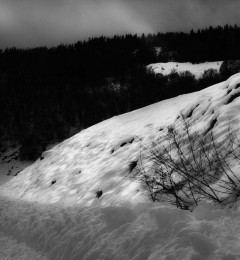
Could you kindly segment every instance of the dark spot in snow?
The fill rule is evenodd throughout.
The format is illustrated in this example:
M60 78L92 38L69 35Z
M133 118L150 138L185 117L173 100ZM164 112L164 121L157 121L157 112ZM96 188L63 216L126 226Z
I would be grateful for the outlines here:
M18 171L13 175L16 176L22 171L20 170Z
M119 146L122 147L126 145L128 143L126 142L123 143Z
M235 87L235 89L238 89L240 87L240 83L238 83Z
M134 138L132 138L132 139L126 142L124 142L119 146L122 147L129 143L131 144L134 140Z
M213 129L217 122L217 121L216 117L215 119L211 120L209 124L209 125L205 131L205 135L211 131Z
M189 111L190 112L185 115L185 119L191 117L193 113L194 109L193 109Z
M51 183L51 186L56 183L56 180L54 178Z
M130 140L129 143L133 143L134 139L134 138Z
M240 93L236 93L232 95L231 95L226 104L228 104L232 102L237 98L240 97Z
M174 131L174 127L173 126L169 126L167 129L168 131L168 133L173 133Z
M190 118L192 115L194 111L199 105L198 103L196 106L183 116L184 118L185 119Z
M118 147L115 147L115 148L111 150L111 154L112 154L116 151L119 149L117 148L122 147L123 147L128 144L132 144L134 140L134 138L131 139L126 141L120 144L119 147Z
M129 171L131 172L136 168L138 161L137 160L135 161L130 162L129 167Z
M96 198L100 198L101 197L103 193L101 189L100 191L97 191L96 194Z

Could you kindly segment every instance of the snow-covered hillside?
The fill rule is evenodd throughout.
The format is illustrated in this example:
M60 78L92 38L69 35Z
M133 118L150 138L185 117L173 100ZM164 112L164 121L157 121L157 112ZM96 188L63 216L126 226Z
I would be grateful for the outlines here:
M69 205L78 203L90 206L95 203L103 205L119 205L126 202L133 203L144 201L144 196L139 189L139 185L129 178L129 164L138 159L142 143L147 143L151 139L157 138L162 135L162 130L171 124L176 124L181 113L188 115L188 120L194 120L194 128L206 128L215 122L213 132L222 132L226 124L226 120L238 120L240 105L238 101L240 77L236 75L227 81L195 93L184 95L154 104L141 109L106 120L83 131L46 152L40 159L20 173L2 189L1 194L6 194L32 201L47 203L61 202ZM103 194L100 199L96 198L96 192L102 190ZM234 95L234 100L230 99Z
M142 146L161 136L168 125L176 125L179 121L179 115L183 114L188 121L192 122L195 130L211 127L211 131L220 138L224 137L230 121L234 121L235 126L240 125L240 74L236 74L225 82L210 87L199 92L184 95L154 104L138 110L109 119L85 130L44 153L41 158L20 173L0 188L0 230L9 236L13 236L33 248L47 255L49 259L70 259L92 259L111 260L118 259L127 260L188 259L223 260L240 259L240 220L239 209L231 210L217 209L203 202L195 209L193 213L150 202L138 183L129 177L129 167L130 163L137 160ZM96 198L97 191L102 191L102 197Z
M173 62L161 63L157 63L151 64L147 66L147 69L154 72L154 73L159 74L167 75L174 71L178 73L180 73L188 71L192 73L195 77L196 78L200 78L204 72L205 71L211 69L219 71L220 68L223 62L221 61L218 61L214 62L209 62L194 64L188 62L186 63Z

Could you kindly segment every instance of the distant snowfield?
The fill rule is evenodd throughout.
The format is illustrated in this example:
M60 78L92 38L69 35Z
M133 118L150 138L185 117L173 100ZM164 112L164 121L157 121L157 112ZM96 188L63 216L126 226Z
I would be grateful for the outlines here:
M190 62L184 63L174 62L160 63L156 63L148 65L147 68L157 74L169 75L171 72L175 71L178 73L180 73L188 71L192 73L197 79L201 77L204 72L205 71L211 69L219 71L220 68L223 62L224 61L218 61L214 62L208 62L196 64L188 63Z
M129 164L138 159L142 146L159 137L167 126L179 124L178 118L181 113L193 124L193 129L197 130L211 125L215 121L212 132L222 138L229 123L233 121L237 127L240 123L240 74L236 74L226 81L210 87L199 92L184 95L154 104L138 110L112 118L89 128L47 151L44 155L44 159L38 160L0 188L0 229L3 234L24 243L29 247L53 260L77 259L90 260L100 259L105 260L175 260L179 259L186 260L233 260L240 259L240 207L236 204L234 209L218 209L203 202L195 209L193 213L150 202L138 183L129 178ZM103 191L101 198L96 198L96 191Z

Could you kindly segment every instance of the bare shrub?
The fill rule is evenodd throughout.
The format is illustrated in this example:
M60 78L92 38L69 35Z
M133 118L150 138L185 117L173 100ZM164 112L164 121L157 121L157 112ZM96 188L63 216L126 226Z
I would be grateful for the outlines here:
M215 136L212 131L200 131L196 132L192 131L192 127L183 116L179 127L169 127L161 137L157 141L153 141L149 147L144 146L140 154L138 164L138 168L134 173L134 177L138 179L153 201L169 203L183 209L191 209L203 199L215 204L227 204L238 199L240 192L239 177L235 174L234 167L240 160L240 143L237 137L237 132L230 127L226 131L224 135ZM220 139L224 136L224 139Z

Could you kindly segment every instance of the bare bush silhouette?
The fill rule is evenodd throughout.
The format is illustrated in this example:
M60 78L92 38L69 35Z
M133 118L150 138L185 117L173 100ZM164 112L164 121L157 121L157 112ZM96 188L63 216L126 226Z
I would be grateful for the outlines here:
M182 117L182 119L177 127L168 127L163 135L157 141L153 141L150 147L144 145L139 158L137 170L132 175L140 181L143 187L148 193L152 201L169 203L179 208L188 210L194 208L202 199L212 203L225 205L237 200L240 195L240 178L236 174L234 168L240 161L240 143L237 137L237 131L229 126L224 135L215 136L212 131L204 129L197 132L192 130L192 126L187 120Z

